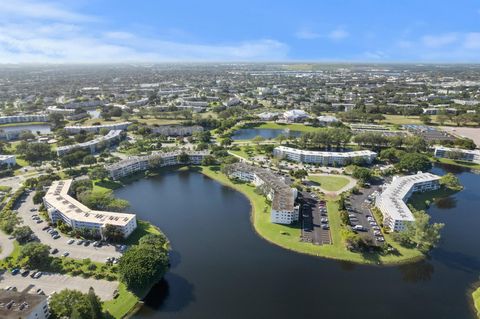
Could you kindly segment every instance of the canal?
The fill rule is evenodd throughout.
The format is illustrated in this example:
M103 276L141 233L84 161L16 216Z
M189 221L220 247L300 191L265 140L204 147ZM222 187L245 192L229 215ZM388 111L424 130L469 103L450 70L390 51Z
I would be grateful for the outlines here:
M428 210L434 221L445 223L442 242L432 253L430 258L417 264L387 267L364 266L303 255L288 251L270 244L256 235L250 222L250 204L244 196L196 172L171 172L155 177L134 182L115 192L117 196L128 200L140 219L147 219L161 228L171 240L173 250L171 255L172 267L163 281L157 284L145 300L145 304L133 318L295 318L400 318L475 318L468 301L467 289L480 275L480 230L480 198L477 187L480 183L480 176L466 171L456 172L465 188L462 192L435 204ZM433 173L444 174L444 168L433 168Z

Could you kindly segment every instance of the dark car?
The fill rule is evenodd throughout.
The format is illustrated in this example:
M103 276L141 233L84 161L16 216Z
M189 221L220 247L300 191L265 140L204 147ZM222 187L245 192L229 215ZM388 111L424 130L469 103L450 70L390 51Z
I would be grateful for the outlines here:
M55 254L58 253L58 249L56 248L54 248L51 252L51 254Z
M24 278L25 277L29 275L30 271L28 270L23 270L21 274Z
M16 268L12 270L11 273L13 275L15 275L19 273L20 271L20 269Z

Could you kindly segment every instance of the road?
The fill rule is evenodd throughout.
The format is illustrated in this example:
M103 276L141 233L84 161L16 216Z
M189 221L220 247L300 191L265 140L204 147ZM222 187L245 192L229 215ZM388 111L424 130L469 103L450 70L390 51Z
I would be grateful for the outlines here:
M86 247L82 245L77 245L76 243L69 245L67 242L70 238L62 234L60 238L55 240L45 231L41 229L47 225L46 222L38 224L32 219L32 215L38 212L31 212L30 209L34 208L38 209L39 205L33 205L33 200L34 191L25 196L22 197L23 201L20 201L15 208L18 212L19 216L23 219L23 224L29 226L41 242L48 245L52 248L57 248L59 251L58 255L68 252L70 257L76 259L84 259L88 258L97 262L105 262L108 257L113 257L117 258L121 256L121 253L112 245L108 245L97 248L90 245Z
M34 279L29 276L24 277L19 274L13 276L10 272L6 272L0 276L0 288L4 289L9 286L16 287L18 291L22 291L31 285L34 285L28 290L35 293L38 288L42 289L45 293L47 295L66 289L75 289L84 293L88 293L90 286L94 289L96 294L103 300L109 300L113 299L113 292L118 288L118 282L116 281L99 280L91 278L74 277L66 275L48 273L44 273L40 278Z

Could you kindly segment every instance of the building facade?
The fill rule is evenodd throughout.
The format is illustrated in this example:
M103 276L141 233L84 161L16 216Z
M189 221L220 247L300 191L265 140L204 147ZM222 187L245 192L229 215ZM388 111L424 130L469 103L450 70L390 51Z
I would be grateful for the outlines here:
M234 178L251 183L259 189L272 203L270 218L272 223L285 224L291 224L298 220L299 216L299 206L295 205L295 200L297 196L297 190L287 185L283 179L267 169L260 168L239 162L232 164L227 167L229 177Z
M136 215L132 214L92 210L75 199L68 193L74 180L71 179L67 180L54 181L43 198L43 202L53 223L61 220L74 229L86 228L94 231L101 235L104 228L108 225L116 227L122 234L125 239L137 228Z
M352 163L352 161L360 159L369 164L373 162L377 155L377 153L368 150L345 152L338 152L316 151L303 150L282 146L274 147L273 155L278 158L296 162L322 165L326 166L345 165Z
M48 119L48 114L32 114L28 115L24 115L6 116L1 116L0 119L0 124L15 123L36 122L46 122L50 119Z
M6 165L9 167L15 166L16 164L16 159L15 155L0 155L0 166L5 165Z
M456 148L452 148L440 146L436 146L434 150L434 156L437 158L447 158L465 161L480 164L480 150L468 150Z
M151 127L151 132L153 133L160 134L166 136L189 136L197 132L201 132L204 130L202 126L191 126L169 125L164 125L166 126Z
M150 168L159 167L171 166L185 164L199 165L205 156L209 155L208 151L177 151L165 153L157 152L150 155L144 156L133 156L110 165L104 166L109 173L110 178L115 180L127 176L136 172L146 170ZM180 161L183 154L188 156L188 161L184 162Z
M416 192L422 192L435 190L440 187L439 181L440 177L430 173L424 173L420 172L416 174L399 177L394 177L391 183L383 190L381 194L377 196L375 203L383 215L383 225L392 231L400 232L405 230L408 224L414 221L415 217L408 207L406 203L412 194Z
M99 149L104 147L108 147L114 143L120 141L122 138L122 130L110 130L107 135L99 137L87 142L71 145L57 147L56 151L58 156L62 156L76 149L84 149L89 151L93 154Z
M101 125L87 126L65 126L65 131L71 134L75 134L80 132L81 131L97 133L102 129L115 130L125 130L129 127L128 126L132 124L131 122L120 122L122 123L105 124Z

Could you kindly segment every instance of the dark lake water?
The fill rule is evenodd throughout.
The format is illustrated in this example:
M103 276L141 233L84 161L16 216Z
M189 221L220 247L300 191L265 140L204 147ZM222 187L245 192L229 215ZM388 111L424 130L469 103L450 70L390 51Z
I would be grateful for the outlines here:
M251 128L246 128L244 129L240 129L235 131L231 138L234 140L246 140L255 138L256 136L260 136L266 139L273 139L282 134L285 136L298 137L303 133L299 131L286 130L278 129L273 129Z
M156 286L145 300L145 305L133 318L242 318L367 318L372 319L403 318L474 318L467 289L480 276L480 198L478 191L480 176L469 172L456 172L466 189L448 199L448 205L433 205L429 210L433 220L445 223L442 244L433 251L430 259L411 265L388 267L364 266L303 255L288 251L270 244L256 235L250 223L250 204L244 196L196 172L166 172L160 176L135 182L115 192L117 196L128 200L139 218L151 221L164 231L172 243L172 268L163 281ZM444 169L436 168L432 171L443 175Z

